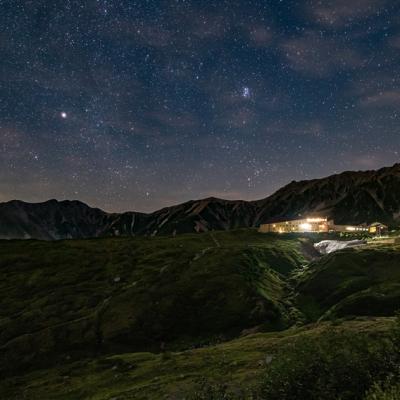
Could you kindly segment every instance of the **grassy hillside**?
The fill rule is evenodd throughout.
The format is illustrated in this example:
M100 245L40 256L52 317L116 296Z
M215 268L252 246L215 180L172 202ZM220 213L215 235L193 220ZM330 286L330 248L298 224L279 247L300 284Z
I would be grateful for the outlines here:
M318 235L284 235L260 234L254 229L166 237L113 238L49 242L37 241L0 241L0 375L0 399L91 399L95 400L152 399L221 400L250 398L250 391L258 390L252 399L278 400L297 398L320 399L362 399L369 389L368 400L386 400L374 394L387 390L398 390L386 378L396 370L400 348L390 340L390 329L395 311L400 308L400 246L376 244L315 258L312 242L322 238ZM346 396L337 391L348 384L350 389Z
M150 350L155 351L193 347L233 337L245 329L260 325L264 330L282 329L290 323L282 298L287 286L283 277L303 262L300 240L264 236L254 231L240 231L158 238L118 238L51 242L33 241L0 241L0 368L8 370L13 367L59 360L67 353L72 357L80 357L84 354Z
M374 315L378 316L393 315L396 310L400 309L400 245L377 245L371 244L355 249L349 249L330 254L311 263L299 277L296 288L297 304L307 317L309 321L314 321L320 318L325 319L356 315Z
M116 399L120 400L203 399L211 400L250 399L247 395L252 390L265 390L264 386L266 381L273 379L274 374L278 373L286 381L276 384L275 388L281 399L287 391L290 380L299 378L301 373L307 373L319 346L326 346L327 340L331 343L333 337L336 349L344 349L352 358L356 353L347 345L348 336L357 337L360 344L368 343L371 348L389 335L393 319L387 318L351 320L335 325L328 323L310 326L278 333L259 333L208 347L184 351L159 354L147 353L127 353L81 360L76 362L65 361L53 368L31 372L22 376L9 378L0 382L0 391L5 399L26 398L33 400L51 399L56 400L105 400ZM371 352L375 365L382 369L382 354ZM358 366L366 368L370 366L368 359L364 358ZM270 399L273 393L270 392L267 398L260 394L256 399ZM315 381L317 373L313 372L312 380ZM217 395L223 387L223 394ZM310 397L288 397L292 398L312 398ZM290 362L285 359L289 354ZM282 367L282 359L286 363Z

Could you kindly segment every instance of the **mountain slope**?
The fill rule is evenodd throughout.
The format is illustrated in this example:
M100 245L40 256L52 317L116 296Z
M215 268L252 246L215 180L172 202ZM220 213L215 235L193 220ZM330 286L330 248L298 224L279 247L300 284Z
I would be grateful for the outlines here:
M336 223L356 223L371 222L375 220L389 223L398 222L400 218L400 163L392 166L373 171L346 172L325 178L306 181L292 182L264 200L257 202L261 211L256 222L262 222L268 218L281 216L292 217L309 213L319 213L334 219Z
M42 203L33 204L14 200L0 205L0 238L21 238L54 239L128 235L153 235L179 233L201 232L215 230L226 230L244 227L255 227L271 218L282 217L294 217L311 213L319 213L334 219L336 223L358 223L378 221L390 224L400 223L400 163L393 166L374 171L345 172L325 178L306 181L292 182L265 199L251 202L243 201L233 201L211 198L188 202L159 210L150 214L131 212L110 214L98 209L90 207L78 201L60 201L52 200Z
M84 237L96 236L101 233L101 227L109 218L107 214L98 209L90 207L83 203L76 201L62 201L50 200L43 203L27 203L19 201L11 201L0 205L0 238L27 238L48 239Z

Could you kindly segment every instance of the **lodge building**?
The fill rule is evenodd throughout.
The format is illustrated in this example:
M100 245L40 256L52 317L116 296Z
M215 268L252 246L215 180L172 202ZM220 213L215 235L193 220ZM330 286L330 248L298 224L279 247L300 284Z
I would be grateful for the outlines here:
M347 232L352 233L363 232L380 235L386 232L388 228L387 226L378 222L369 225L365 224L355 225L336 225L333 220L329 220L325 217L308 217L310 218L292 219L283 219L270 221L264 224L261 224L259 228L259 232L264 233L272 232L279 233L296 233L313 232Z

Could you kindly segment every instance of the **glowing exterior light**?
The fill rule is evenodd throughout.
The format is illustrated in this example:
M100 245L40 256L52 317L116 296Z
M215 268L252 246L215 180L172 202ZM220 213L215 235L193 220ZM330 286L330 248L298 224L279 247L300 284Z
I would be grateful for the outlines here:
M307 222L315 223L318 222L326 222L327 220L327 218L307 218Z
M300 225L299 223L299 228L304 231L310 231L312 229L312 225L309 223L301 223Z

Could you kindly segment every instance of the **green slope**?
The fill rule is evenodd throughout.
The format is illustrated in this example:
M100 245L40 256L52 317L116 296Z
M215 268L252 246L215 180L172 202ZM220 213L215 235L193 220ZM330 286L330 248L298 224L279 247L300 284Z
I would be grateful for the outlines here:
M277 333L261 333L250 335L224 343L197 349L160 354L146 353L127 353L81 360L77 362L64 361L53 368L36 371L20 376L5 379L0 384L0 391L5 399L26 398L33 400L107 400L116 399L121 400L134 399L138 400L191 399L190 394L196 399L245 399L244 395L224 397L203 397L208 391L201 390L200 381L215 382L227 387L229 393L240 393L249 388L256 388L263 383L265 376L278 372L287 379L296 378L299 368L307 372L307 367L304 363L313 361L312 357L320 343L324 344L327 339L332 340L333 334L337 349L347 345L346 339L349 335L358 337L361 343L365 342L372 346L389 334L393 319L387 318L349 321L333 325L329 323L309 326ZM279 364L286 359L287 355L295 354L284 368ZM287 389L283 383L282 388L276 388L280 396L286 393ZM369 367L368 359L364 359L362 367ZM373 362L382 362L377 354ZM312 351L302 355L303 348ZM198 396L192 395L198 392L200 387L201 392ZM258 399L270 399L261 395ZM351 348L347 348L346 352L351 352Z
M372 387L372 379L380 380L388 376L398 350L381 350L380 346L386 343L393 314L400 306L400 245L374 245L341 251L309 261L308 257L315 256L311 246L320 236L258 234L254 229L171 237L114 238L50 242L36 241L0 241L0 399L130 399L238 399L231 393L241 393L250 386L267 394L256 399L300 398L306 392L309 399L337 399L337 390L354 370L353 382L364 382L342 399L362 399L367 388L371 388L370 398L381 389ZM229 397L213 396L206 383L205 393L199 382L204 380L228 386ZM360 344L341 338L346 336L361 339ZM332 391L314 394L329 384ZM301 327L305 321L315 324ZM320 380L315 380L313 374L320 374ZM306 373L309 363L314 369ZM309 338L305 345L302 338Z
M400 309L400 245L378 245L370 244L356 249L349 249L333 253L313 262L299 275L296 288L297 304L310 321L314 321L320 318L324 319L356 315L373 315L378 316L393 315L396 310Z
M281 329L289 324L283 298L287 287L283 277L302 262L301 244L297 238L283 239L262 235L250 230L219 233L150 238L118 238L51 242L33 241L0 241L0 368L5 370L31 364L41 365L60 360L67 353L72 357L80 357L84 354L110 353L128 351L155 351L193 347L233 337L245 329L261 325L264 330Z

